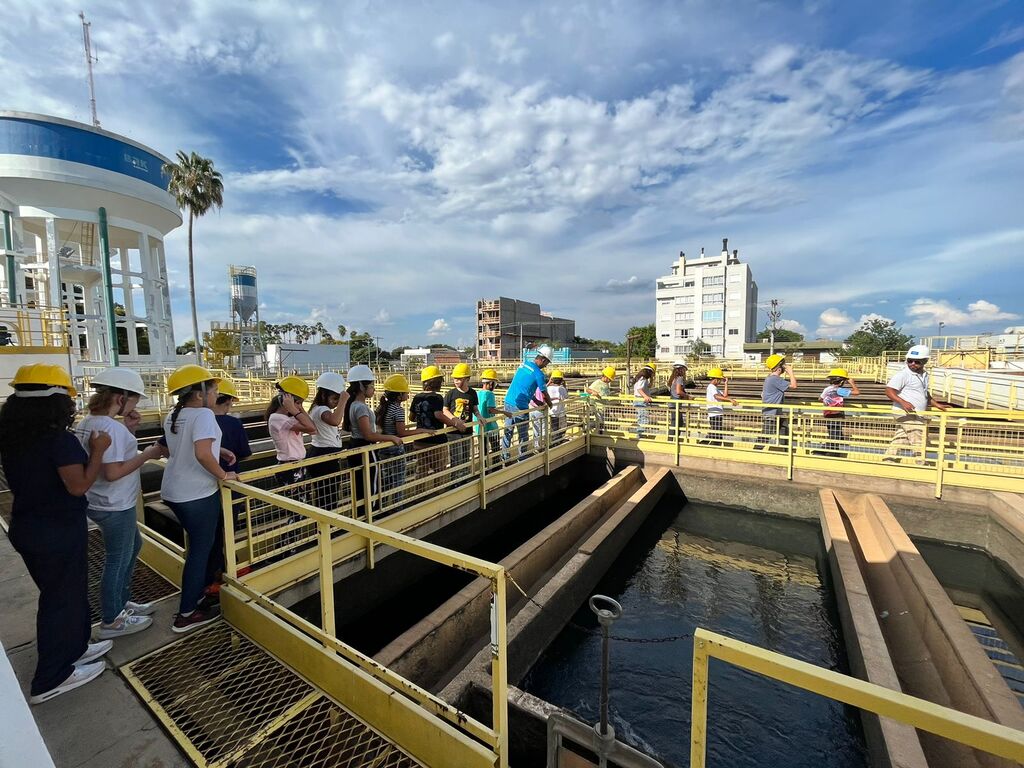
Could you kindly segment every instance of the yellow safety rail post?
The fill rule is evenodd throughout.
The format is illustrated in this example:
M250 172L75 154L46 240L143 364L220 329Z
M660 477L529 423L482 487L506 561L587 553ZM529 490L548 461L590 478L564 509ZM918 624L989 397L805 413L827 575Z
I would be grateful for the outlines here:
M479 503L481 509L486 509L487 504L486 483L486 475L488 456L486 426L491 422L491 418L483 421L479 423L480 428L479 437L477 448L474 452L474 455L479 457Z
M984 752L1020 762L1024 760L1024 732L893 690L814 665L703 629L698 628L694 634L690 768L706 768L708 684L709 658L715 658L740 668L787 684L912 726Z
M789 418L787 419L789 427L787 441L787 479L792 481L794 472L795 452L795 447L799 434L801 415L795 412L791 412ZM780 414L776 416L776 433L780 440L782 438L781 427L783 416Z
M334 595L333 569L331 543L331 527L329 523L321 520L317 522L318 532L319 564L319 577L321 612L321 626L324 632L334 636L336 631ZM370 551L372 554L372 542Z
M363 488L367 523L373 524L373 491L371 483L371 470L370 466L372 458L370 453L366 452L362 458L361 469L363 481ZM367 547L367 566L371 569L375 568L374 549L374 545L372 540L367 538L366 549ZM353 491L353 496L357 495Z
M941 498L942 486L945 464L945 458L946 440L948 420L948 413L942 412L939 418L938 439L936 465L935 498ZM927 437L927 429L925 433Z
M544 429L544 472L545 476L550 475L550 458L551 436L551 411L550 407L545 407L543 419Z
M676 467L680 465L682 441L680 439L682 410L681 407L681 401L675 399L673 406L674 433L670 435L670 440L674 443L675 449L675 461Z
M504 768L508 767L508 688L507 593L506 574L504 568L497 566L498 572L492 580L491 626L492 724L497 740L495 747L499 757L499 765Z

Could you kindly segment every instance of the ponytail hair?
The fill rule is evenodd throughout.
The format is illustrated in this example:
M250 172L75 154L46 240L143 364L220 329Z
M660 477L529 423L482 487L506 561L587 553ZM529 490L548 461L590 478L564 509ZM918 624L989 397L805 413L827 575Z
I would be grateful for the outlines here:
M380 398L375 414L375 418L377 423L378 429L383 430L387 412L392 404L401 402L402 393L385 391Z
M209 381L203 381L195 384L183 391L179 392L177 400L171 412L170 425L170 432L177 435L177 421L181 411L195 392L200 392L205 393Z
M350 413L352 405L355 401L356 397L364 391L365 382L357 381L350 381L346 390L349 394L349 398L346 403L345 408L342 428L347 431L351 432L352 425Z
M275 385L277 392L270 400L265 410L264 416L264 420L268 421L270 416L277 412L281 405L281 396L283 391L279 386Z

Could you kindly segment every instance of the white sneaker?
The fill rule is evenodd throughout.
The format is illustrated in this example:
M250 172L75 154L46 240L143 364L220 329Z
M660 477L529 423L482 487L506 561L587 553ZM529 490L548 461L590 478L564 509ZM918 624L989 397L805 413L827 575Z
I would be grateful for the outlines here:
M75 662L75 665L86 665L100 658L112 649L114 643L110 640L102 640L99 642L88 644L86 652Z
M151 602L147 603L137 603L132 601L128 601L125 606L125 609L133 611L137 616L150 616L157 610L155 603Z
M111 624L101 623L96 637L103 639L120 637L133 634L146 629L152 624L152 617L136 615L131 609L125 608Z
M105 662L97 661L92 663L74 667L72 674L60 685L44 693L36 695L30 697L29 702L33 705L42 703L90 682L99 676L105 670Z

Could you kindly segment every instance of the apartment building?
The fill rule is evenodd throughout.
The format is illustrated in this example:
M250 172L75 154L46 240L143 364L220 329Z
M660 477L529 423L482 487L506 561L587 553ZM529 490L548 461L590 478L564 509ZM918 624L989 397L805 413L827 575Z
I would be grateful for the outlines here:
M740 360L744 358L744 344L755 341L757 330L757 286L748 265L739 261L738 249L729 253L727 237L719 255L707 255L702 247L699 257L688 257L681 251L678 259L671 267L671 274L658 278L656 290L656 327L658 339L656 358L666 361L689 354L695 341L701 340L710 346L710 351L715 357Z
M477 301L477 359L518 359L524 346L545 341L557 347L571 344L575 337L575 320L557 317L548 312L543 312L538 304L512 298L500 297L496 299L482 299Z

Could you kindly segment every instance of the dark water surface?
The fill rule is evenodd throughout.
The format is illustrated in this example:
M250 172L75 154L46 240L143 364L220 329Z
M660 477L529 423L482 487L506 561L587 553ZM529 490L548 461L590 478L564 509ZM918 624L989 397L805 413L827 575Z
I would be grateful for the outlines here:
M626 612L611 630L617 635L646 638L687 633L702 627L824 667L848 672L831 586L822 583L823 551L818 525L775 518L734 509L690 503L680 512L678 498L662 503L595 590L620 600ZM710 665L708 766L727 768L867 766L867 758L857 710L712 660ZM670 765L688 765L689 753L692 640L661 644L611 643L611 721L619 737ZM519 687L572 711L589 723L599 719L600 640L569 627L558 636ZM587 627L598 627L590 609L583 605L572 620Z

